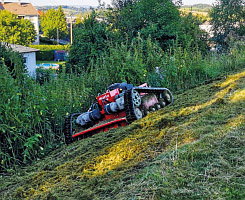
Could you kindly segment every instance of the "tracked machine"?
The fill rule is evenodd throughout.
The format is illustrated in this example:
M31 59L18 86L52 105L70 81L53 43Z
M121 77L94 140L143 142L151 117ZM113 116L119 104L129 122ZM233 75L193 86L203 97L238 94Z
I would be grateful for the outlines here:
M65 142L68 144L72 142L77 139L85 137L101 132L105 132L112 128L117 128L121 126L125 126L130 123L134 121L142 118L148 114L173 103L173 96L169 89L163 88L148 87L146 83L135 88L132 84L128 84L123 82L124 83L116 83L108 87L106 93L98 95L96 102L92 104L88 111L84 113L74 113L66 117L64 129L65 138Z

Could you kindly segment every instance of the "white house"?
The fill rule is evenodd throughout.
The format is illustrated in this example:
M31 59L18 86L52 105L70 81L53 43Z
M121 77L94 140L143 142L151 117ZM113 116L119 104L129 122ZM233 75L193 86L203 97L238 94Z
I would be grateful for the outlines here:
M29 75L35 75L36 71L36 52L40 51L39 50L39 49L32 48L19 45L14 44L2 43L3 44L8 48L10 48L14 51L19 53L22 54L25 60L25 64L28 71Z
M22 18L30 20L34 26L36 31L37 35L35 42L32 44L39 44L39 14L36 9L35 9L31 3L23 3L19 0L17 1L19 2L6 2L3 0L1 0L0 6L0 10L7 10L14 14L15 14L20 18Z

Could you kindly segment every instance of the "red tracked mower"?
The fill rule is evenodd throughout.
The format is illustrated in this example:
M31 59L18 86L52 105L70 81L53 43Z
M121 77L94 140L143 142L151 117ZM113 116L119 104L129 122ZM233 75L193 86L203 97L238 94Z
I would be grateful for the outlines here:
M112 128L117 128L120 126L125 126L130 123L134 121L142 118L148 114L173 103L173 96L171 92L166 88L160 88L148 87L146 83L138 87L134 87L132 84L128 84L123 82L124 83L116 83L110 86L104 94L98 95L97 100L89 109L86 113L74 113L68 116L65 121L64 133L65 135L65 142L68 144L72 142L76 139L84 137L89 135L107 131Z

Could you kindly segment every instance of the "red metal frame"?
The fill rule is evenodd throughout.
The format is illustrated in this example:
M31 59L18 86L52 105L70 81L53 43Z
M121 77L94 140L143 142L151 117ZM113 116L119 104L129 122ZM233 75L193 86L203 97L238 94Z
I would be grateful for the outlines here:
M115 120L101 125L94 128L89 129L76 134L72 136L74 138L82 135L88 133L92 133L105 132L112 128L118 128L118 126L125 126L127 125L126 118L120 118L122 119Z
M101 114L105 114L104 108L104 104L105 105L108 103L115 102L115 96L119 94L120 94L120 92L118 88L117 89L110 91L106 92L106 93L101 95L97 97L97 100L102 109Z

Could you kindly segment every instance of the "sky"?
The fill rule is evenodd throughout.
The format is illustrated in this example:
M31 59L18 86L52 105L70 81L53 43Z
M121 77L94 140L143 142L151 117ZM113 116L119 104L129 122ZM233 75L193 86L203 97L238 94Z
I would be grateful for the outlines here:
M98 0L21 0L21 2L29 2L36 6L53 5L82 5L97 6L98 4ZM211 4L215 2L215 0L182 0L183 4L186 5L191 5L200 3ZM101 1L107 3L105 4L110 4L111 0L103 0ZM16 2L19 0L5 0L5 2ZM0 0L1 3L2 0Z

